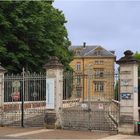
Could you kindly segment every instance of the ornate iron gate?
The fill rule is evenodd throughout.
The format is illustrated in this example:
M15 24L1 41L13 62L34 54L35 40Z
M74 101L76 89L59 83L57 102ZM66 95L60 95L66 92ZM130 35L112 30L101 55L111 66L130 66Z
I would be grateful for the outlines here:
M46 96L46 78L45 74L39 74L33 73L35 74L25 73L24 72L20 75L6 75L3 80L4 86L4 103L1 112L0 117L1 117L0 121L0 125L20 126L24 127L31 126L43 126L44 124L45 108L46 102L45 104Z
M87 72L87 74L82 74L81 72L73 73L68 73L64 74L64 94L63 107L60 113L61 114L62 126L65 129L79 129L94 130L113 131L117 131L118 127L119 115L119 106L118 101L115 100L116 97L118 99L117 95L118 91L118 75L113 72L109 71L103 72L105 73Z

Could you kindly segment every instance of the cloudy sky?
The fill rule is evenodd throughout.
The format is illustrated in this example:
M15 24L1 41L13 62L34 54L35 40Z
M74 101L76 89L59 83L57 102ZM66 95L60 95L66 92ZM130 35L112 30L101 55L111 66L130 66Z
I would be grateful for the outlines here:
M119 58L120 58L125 50L128 49L132 50L134 52L139 51L140 53L140 1L136 1L132 0L133 1L123 0L55 0L53 6L63 11L64 14L68 22L66 25L72 45L81 45L84 41L85 43L86 41L87 45L100 45L109 50L115 50L118 59Z

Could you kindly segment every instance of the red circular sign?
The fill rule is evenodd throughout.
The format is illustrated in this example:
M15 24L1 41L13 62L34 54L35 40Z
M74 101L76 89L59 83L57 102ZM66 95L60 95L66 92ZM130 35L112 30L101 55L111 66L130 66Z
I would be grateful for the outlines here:
M13 94L12 92L11 98L12 96L12 100L18 101L20 99L20 95L19 92L14 92Z

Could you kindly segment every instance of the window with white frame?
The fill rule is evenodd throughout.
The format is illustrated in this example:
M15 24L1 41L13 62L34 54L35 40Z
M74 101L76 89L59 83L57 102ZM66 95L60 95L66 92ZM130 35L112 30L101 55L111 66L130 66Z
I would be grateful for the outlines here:
M77 79L77 83L79 86L81 82L81 78L78 74Z
M94 69L95 73L95 78L103 78L104 76L104 69Z
M77 91L77 97L80 97L81 95L81 90L79 88Z
M99 61L97 60L96 59L95 64L99 64Z
M76 52L77 57L78 56L80 56L80 51L78 49Z
M104 63L104 61L102 60L95 60L95 64L99 65L103 65Z
M104 90L104 82L102 81L96 81L95 83L94 81L95 91L96 92L103 92Z
M81 63L79 62L77 62L76 66L76 70L81 70Z
M103 64L105 62L102 60L100 60L100 64Z

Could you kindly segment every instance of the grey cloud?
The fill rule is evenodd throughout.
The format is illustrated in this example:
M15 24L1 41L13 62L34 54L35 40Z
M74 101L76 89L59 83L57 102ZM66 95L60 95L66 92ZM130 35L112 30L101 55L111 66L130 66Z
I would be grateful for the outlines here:
M63 11L68 21L66 25L67 29L68 29L69 37L72 42L72 44L80 44L85 41L89 44L99 44L110 50L112 49L116 50L116 53L118 56L123 55L123 51L127 50L125 49L130 49L135 52L135 51L139 51L140 53L140 38L139 40L140 34L140 1L88 1L84 0L86 1L55 1L54 6L57 7Z

